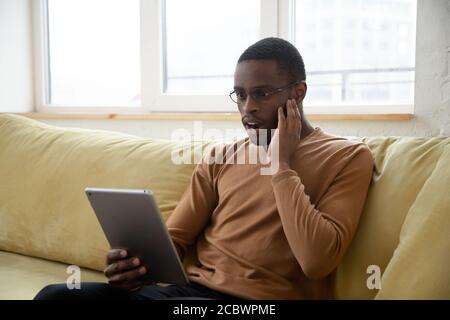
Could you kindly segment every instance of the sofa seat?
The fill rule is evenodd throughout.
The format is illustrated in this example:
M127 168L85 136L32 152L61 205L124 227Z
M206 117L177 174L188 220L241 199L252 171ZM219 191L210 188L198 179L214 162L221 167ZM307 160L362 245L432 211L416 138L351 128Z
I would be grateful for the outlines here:
M0 293L0 300L31 299L46 285L54 283L65 283L70 275L67 271L68 264L42 259L4 251L0 251L0 282L1 286ZM85 268L80 268L81 281L107 282L102 272L92 270Z

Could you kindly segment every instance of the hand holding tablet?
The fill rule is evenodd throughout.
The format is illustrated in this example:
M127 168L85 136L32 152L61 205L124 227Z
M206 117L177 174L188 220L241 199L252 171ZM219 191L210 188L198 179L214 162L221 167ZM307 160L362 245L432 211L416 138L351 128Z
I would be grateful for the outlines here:
M188 280L171 238L164 223L151 191L132 189L108 189L86 188L85 191L112 249L107 254L105 273L111 284L130 290L135 289L141 286L154 283L177 284L188 284Z
M142 266L140 258L128 256L128 251L121 249L111 249L107 254L104 272L105 275L108 279L108 284L128 290L134 290L146 285L154 284L150 281L144 279L148 271L146 267Z

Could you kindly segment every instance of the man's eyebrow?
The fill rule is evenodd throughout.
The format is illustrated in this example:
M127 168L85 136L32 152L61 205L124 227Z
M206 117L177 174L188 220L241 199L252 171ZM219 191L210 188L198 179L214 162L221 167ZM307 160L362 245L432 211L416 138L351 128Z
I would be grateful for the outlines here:
M270 85L257 85L259 86L255 86L250 88L251 90L260 89L271 89L274 87ZM234 86L234 90L243 90L243 88L242 87Z

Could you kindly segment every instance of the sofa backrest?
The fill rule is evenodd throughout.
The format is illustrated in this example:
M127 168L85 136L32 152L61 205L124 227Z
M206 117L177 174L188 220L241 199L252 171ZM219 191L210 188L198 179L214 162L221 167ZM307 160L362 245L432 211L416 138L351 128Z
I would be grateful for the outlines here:
M352 243L337 270L335 295L341 299L398 298L402 299L417 298L450 298L450 277L447 271L450 264L450 236L446 230L450 222L450 138L373 137L361 139L370 147L374 157L375 169L371 185L358 228ZM376 281L377 267L382 275L381 290Z
M52 126L20 116L3 114L0 119L0 250L9 251L77 265L103 271L105 255L109 247L107 241L84 193L85 187L126 188L151 189L154 193L162 214L166 218L173 211L190 180L195 164L176 165L171 160L172 152L176 152L182 157L184 151L196 152L207 144L199 142L190 144L186 150L186 143L150 139L106 131L62 128Z
M84 194L84 187L103 187L152 189L165 219L170 215L188 184L195 164L176 165L170 160L173 152L201 152L211 143L205 142L186 143L152 139L98 130L59 128L16 115L0 114L0 249L99 270L103 269L104 257L109 246ZM373 137L362 139L373 152L376 167L366 203L355 238L337 271L335 292L338 299L430 297L450 297L449 275L445 271L450 263L450 238L446 230L450 222L450 203L448 193L450 185L450 138ZM372 265L378 266L383 276L380 290L367 288L367 268Z

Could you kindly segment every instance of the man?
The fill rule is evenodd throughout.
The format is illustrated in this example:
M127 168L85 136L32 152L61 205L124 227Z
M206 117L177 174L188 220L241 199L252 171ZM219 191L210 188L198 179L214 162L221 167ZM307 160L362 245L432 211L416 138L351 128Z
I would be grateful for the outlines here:
M173 297L198 297L218 299L310 299L333 298L333 276L355 233L371 179L373 162L370 151L363 144L330 135L310 124L304 116L303 103L307 90L304 63L297 49L288 42L277 38L266 38L250 46L239 58L234 77L234 91L229 95L237 104L243 124L251 136L241 144L234 143L232 150L236 153L242 148L249 150L256 145L267 147L270 155L278 154L276 170L272 175L261 175L261 164L200 163L194 171L190 185L166 223L181 259L191 245L196 247L196 260L185 267L192 284L163 288L140 281L147 271L136 258L128 257L124 250L112 249L108 254L105 272L110 284L82 284L82 290L67 290L64 285L54 285L44 288L36 298L86 298L161 299ZM274 136L270 130L277 129Z

